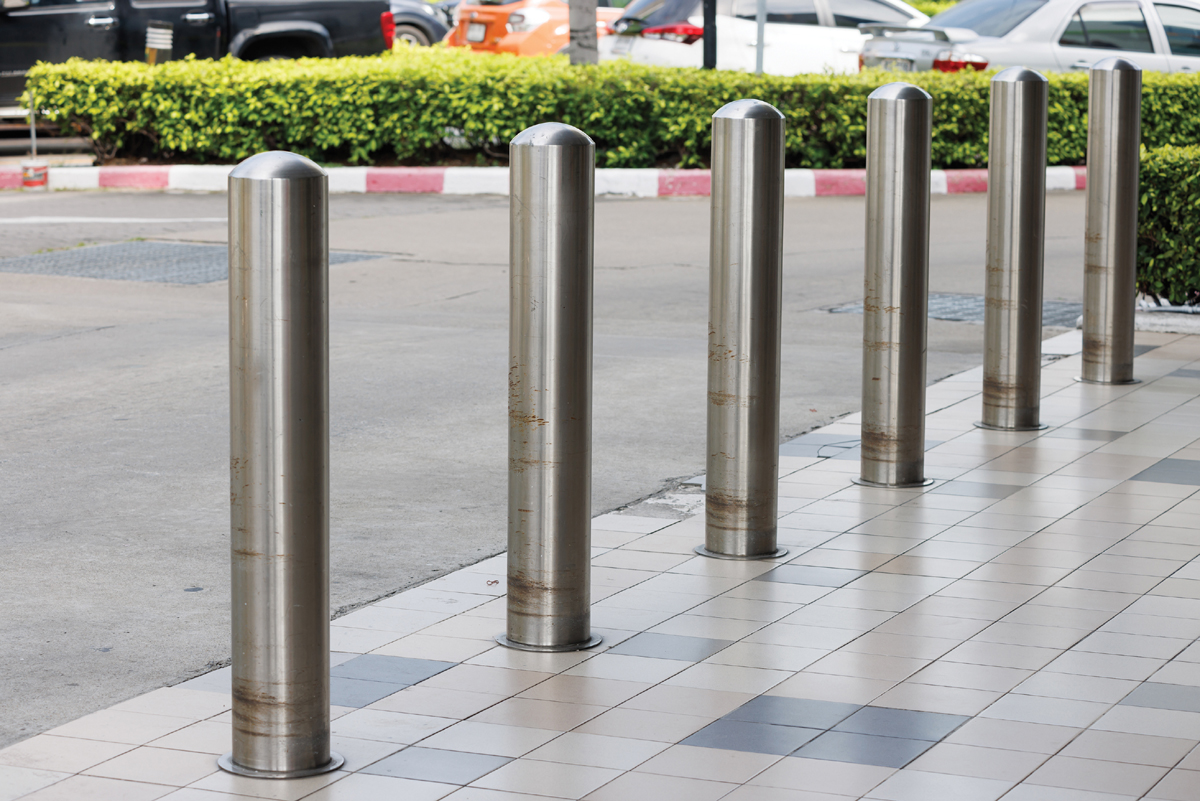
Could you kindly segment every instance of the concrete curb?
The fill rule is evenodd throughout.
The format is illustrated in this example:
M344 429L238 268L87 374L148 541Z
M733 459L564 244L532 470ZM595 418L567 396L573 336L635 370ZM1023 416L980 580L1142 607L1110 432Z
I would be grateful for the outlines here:
M329 191L333 193L424 193L465 195L508 194L508 167L329 167ZM232 165L173 165L167 166L62 167L49 169L49 188L53 190L136 189L196 191L224 191ZM710 172L706 170L633 169L596 169L595 194L642 197L705 196L710 195ZM785 171L785 196L792 197L850 196L865 194L865 169L821 170L793 169ZM932 194L978 193L987 191L987 169L935 170L930 174ZM1080 190L1086 187L1086 167L1049 167L1046 179L1047 190ZM15 165L0 167L0 189L20 189L22 171Z

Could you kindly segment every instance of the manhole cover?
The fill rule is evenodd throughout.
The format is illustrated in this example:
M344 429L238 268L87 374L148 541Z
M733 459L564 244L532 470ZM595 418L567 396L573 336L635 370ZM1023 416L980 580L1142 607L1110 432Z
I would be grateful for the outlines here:
M984 323L984 297L977 295L943 294L930 294L928 317L936 319L977 323ZM1077 320L1082 313L1082 304L1060 301L1044 301L1043 306L1043 325L1074 328ZM861 314L863 310L862 302L829 309L834 313L850 313Z
M188 244L157 242L127 242L93 246L11 258L0 259L0 272L185 284L198 284L228 279L228 251L225 245ZM334 264L382 258L375 254L330 252L329 263Z

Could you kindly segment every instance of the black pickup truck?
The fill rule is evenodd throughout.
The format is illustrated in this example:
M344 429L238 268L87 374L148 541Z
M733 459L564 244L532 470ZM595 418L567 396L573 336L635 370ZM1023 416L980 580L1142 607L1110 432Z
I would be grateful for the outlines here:
M177 59L192 53L201 58L218 58L228 54L245 59L321 57L375 54L390 48L394 24L387 0L0 0L0 106L12 105L23 90L25 72L37 61L61 62L73 57L114 60L146 60L150 49L161 54L164 32L170 47L166 57Z

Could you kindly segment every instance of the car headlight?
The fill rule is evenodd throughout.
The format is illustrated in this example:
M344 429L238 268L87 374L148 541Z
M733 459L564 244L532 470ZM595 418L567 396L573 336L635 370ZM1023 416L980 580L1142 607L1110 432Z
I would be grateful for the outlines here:
M532 8L511 13L508 18L507 27L508 32L526 32L531 31L539 27L550 19L550 13L541 8Z
M433 7L427 4L422 5L422 9L426 14L431 15L435 15L435 11Z

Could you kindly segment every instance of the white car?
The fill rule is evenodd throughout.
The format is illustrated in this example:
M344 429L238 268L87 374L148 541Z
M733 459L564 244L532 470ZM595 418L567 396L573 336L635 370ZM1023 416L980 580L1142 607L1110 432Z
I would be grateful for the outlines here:
M900 0L766 0L766 20L763 53L763 72L780 75L821 72L857 73L864 36L857 27L862 23L881 22L896 26L921 26L930 18ZM601 38L599 45L601 59L628 58L635 62L662 66L701 67L703 60L703 0L632 0L613 26L616 35ZM757 0L717 0L717 68L755 72L757 37Z
M874 35L863 48L863 64L899 70L938 70L950 72L968 68L979 70L995 67L1022 66L1042 71L1084 71L1096 62L1115 55L1130 59L1144 70L1170 72L1200 71L1200 2L1185 0L964 0L915 30L887 25L863 25L863 31Z

